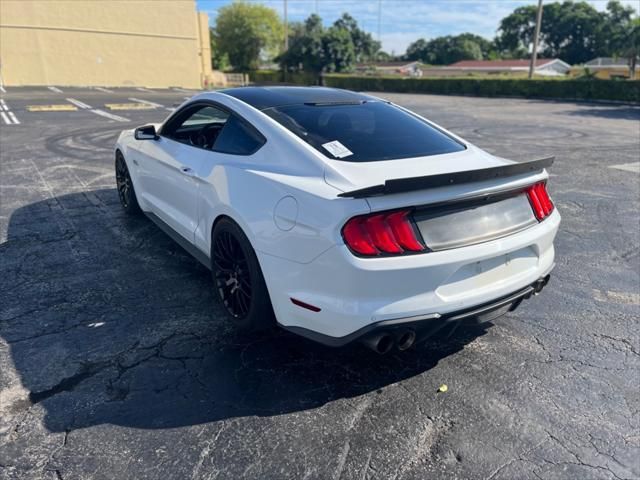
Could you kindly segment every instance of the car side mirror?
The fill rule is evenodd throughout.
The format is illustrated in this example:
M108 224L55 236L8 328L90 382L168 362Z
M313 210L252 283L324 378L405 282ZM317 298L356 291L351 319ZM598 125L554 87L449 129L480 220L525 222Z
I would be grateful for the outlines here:
M158 138L154 125L148 125L136 128L134 134L136 140L157 140Z

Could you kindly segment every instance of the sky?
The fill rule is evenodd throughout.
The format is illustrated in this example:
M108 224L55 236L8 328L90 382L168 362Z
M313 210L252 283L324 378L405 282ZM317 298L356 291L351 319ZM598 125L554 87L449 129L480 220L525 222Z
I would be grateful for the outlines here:
M467 32L475 33L490 39L495 36L500 20L519 6L537 4L537 0L288 0L288 21L302 21L312 13L318 13L327 27L346 11L356 19L361 28L371 33L376 39L381 38L383 50L391 53L402 54L410 43L419 38L431 38L439 36ZM198 9L208 13L211 26L215 25L215 19L220 8L233 2L233 0L196 0ZM284 0L248 0L254 3L259 3L275 9L283 18L284 8ZM598 10L604 10L608 0L586 0ZM622 0L623 4L632 6L640 13L640 0ZM380 10L380 31L377 29Z

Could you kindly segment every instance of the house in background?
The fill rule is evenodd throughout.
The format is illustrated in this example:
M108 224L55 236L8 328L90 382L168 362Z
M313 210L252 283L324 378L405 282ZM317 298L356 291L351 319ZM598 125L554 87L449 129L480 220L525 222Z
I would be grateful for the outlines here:
M517 59L515 60L463 60L447 66L438 68L440 72L439 76L445 74L448 76L458 76L478 74L501 74L508 73L516 75L524 75L528 74L530 62L528 59ZM543 59L541 58L536 61L534 73L537 75L552 76L559 76L567 74L570 70L571 66L565 62L559 59ZM429 69L429 74L436 69Z
M629 59L625 58L597 57L580 66L574 66L571 71L571 74L576 76L583 75L586 69L598 78L604 79L619 78L637 78L640 71L640 58L635 66L635 75L631 75Z
M377 75L399 75L417 77L422 76L422 70L420 67L420 62L416 61L410 62L373 62L360 64L356 65L356 72L361 73Z

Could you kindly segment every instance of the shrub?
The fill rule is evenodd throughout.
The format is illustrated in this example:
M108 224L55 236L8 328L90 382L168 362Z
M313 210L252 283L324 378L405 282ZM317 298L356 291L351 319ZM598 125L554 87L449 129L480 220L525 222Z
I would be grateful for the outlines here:
M371 91L479 96L488 97L512 97L585 100L610 100L640 103L640 81L591 80L538 79L490 78L406 78L361 76L334 74L325 74L323 85L359 91ZM288 73L285 82L282 71L271 71L255 71L250 74L251 80L256 83L289 83L304 85L318 85L318 79L311 73Z
M249 77L253 83L262 84L285 84L308 85L316 85L320 82L318 78L315 74L308 72L287 72L285 77L284 71L274 70L258 70L250 72Z
M592 80L594 81L574 80L484 79L464 78L439 78L435 79L413 78L361 77L342 75L324 75L324 85L354 90L411 93L421 93L494 97L556 98L561 99L598 100L610 100L640 103L640 82L634 81Z

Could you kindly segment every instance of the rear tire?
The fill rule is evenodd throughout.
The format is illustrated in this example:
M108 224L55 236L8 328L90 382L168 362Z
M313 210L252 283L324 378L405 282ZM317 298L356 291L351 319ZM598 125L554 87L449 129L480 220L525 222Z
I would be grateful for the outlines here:
M126 213L130 215L135 215L141 212L140 206L139 206L131 177L125 160L121 152L117 151L116 155L115 164L116 182L119 199L122 206Z
M222 305L228 319L232 323L242 332L249 333L268 330L274 327L276 323L270 299L263 275L255 252L243 231L236 223L226 217L217 222L213 231L211 253L212 274L216 296Z

